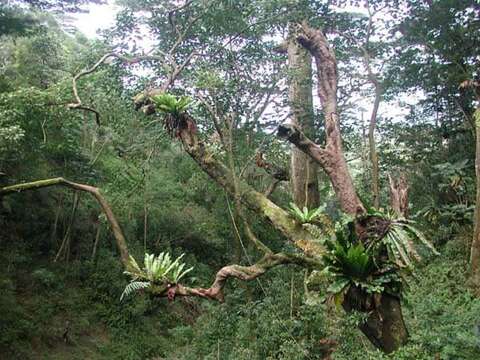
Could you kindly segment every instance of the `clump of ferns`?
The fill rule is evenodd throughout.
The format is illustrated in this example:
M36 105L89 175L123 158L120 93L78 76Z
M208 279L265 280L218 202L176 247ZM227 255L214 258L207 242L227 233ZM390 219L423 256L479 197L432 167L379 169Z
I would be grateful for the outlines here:
M345 296L350 290L354 290L357 294L363 294L363 309L367 310L379 303L383 292L400 297L403 289L407 283L405 275L413 270L414 262L422 260L415 247L415 242L421 243L438 255L438 253L430 242L412 225L412 221L404 219L396 219L391 215L372 210L368 210L365 216L378 218L386 224L380 236L377 234L370 239L360 241L354 223L360 219L351 219L337 225L335 235L324 241L327 252L323 257L326 267L316 275L322 278L326 277L330 283L327 289L327 297L337 305L342 304Z
M177 97L171 94L164 92L150 97L151 101L155 104L155 109L164 114L164 127L171 137L178 137L180 130L184 128L190 128L194 126L195 124L194 120L186 113L187 109L191 106L192 102L190 98L185 96L181 97ZM196 130L193 128L189 130Z
M185 269L186 264L179 261L184 257L184 253L175 259L172 259L169 253L163 252L157 256L146 253L144 259L144 265L142 269L131 255L130 255L128 270L123 272L131 277L130 283L125 288L121 296L121 300L131 294L145 289L156 290L166 290L173 287L187 274L194 269L192 267Z

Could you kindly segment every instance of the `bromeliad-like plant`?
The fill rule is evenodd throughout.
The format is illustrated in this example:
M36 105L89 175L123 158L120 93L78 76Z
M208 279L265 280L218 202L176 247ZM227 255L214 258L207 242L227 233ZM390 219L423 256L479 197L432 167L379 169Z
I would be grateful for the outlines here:
M359 288L367 294L379 294L385 291L395 293L399 293L402 285L402 279L393 263L386 259L378 260L377 255L363 245L359 240L355 232L353 221L336 230L334 237L324 242L328 252L323 256L326 267L322 270L321 275L328 277L331 281L327 291L333 298L337 305L341 304L345 295L352 286Z
M186 113L187 108L191 105L192 101L189 97L177 97L171 94L165 92L160 94L150 97L151 101L155 104L155 109L165 114L164 121L164 126L166 131L172 136L177 136L180 128L192 126L194 123L193 119Z
M290 207L289 211L294 218L298 222L309 232L316 238L321 241L323 241L325 237L330 237L333 233L334 225L329 216L325 215L325 206L322 206L309 210L306 206L301 209L294 203L290 203Z
M303 207L303 209L301 209L294 203L290 203L290 207L289 211L297 221L301 223L301 224L312 223L320 217L324 211L325 210L323 206L309 210L307 207Z
M137 291L155 286L159 286L174 285L178 283L180 279L193 270L193 266L185 270L185 263L180 262L184 255L184 253L173 261L169 253L163 252L156 256L153 254L145 254L143 270L138 264L134 258L130 255L129 269L123 272L131 277L131 281L126 287L121 296L121 300L125 297Z
M192 104L192 100L188 97L185 96L181 97L177 97L171 94L164 92L164 93L152 96L151 99L154 103L156 107L156 109L166 114L169 114L175 117L181 116L179 115L185 112L190 105Z

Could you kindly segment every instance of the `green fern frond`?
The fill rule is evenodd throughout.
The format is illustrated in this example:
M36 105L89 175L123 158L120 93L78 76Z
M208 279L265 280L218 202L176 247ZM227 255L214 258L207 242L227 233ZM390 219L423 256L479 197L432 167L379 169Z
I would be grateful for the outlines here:
M133 293L146 288L150 287L150 282L132 281L125 288L120 298L120 302L121 301L126 297Z
M291 202L289 211L293 216L296 220L302 224L310 223L314 222L321 216L324 211L324 206L320 206L320 207L309 210L307 207L303 207L303 209L300 209L295 203Z

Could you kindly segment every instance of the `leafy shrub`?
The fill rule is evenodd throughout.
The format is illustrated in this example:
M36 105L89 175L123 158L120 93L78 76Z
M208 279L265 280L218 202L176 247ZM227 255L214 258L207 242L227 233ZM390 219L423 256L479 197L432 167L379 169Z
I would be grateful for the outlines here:
M55 288L58 284L59 283L57 278L56 275L52 272L44 268L41 268L37 269L32 272L32 276L33 280L41 286L47 288L51 288L49 289Z

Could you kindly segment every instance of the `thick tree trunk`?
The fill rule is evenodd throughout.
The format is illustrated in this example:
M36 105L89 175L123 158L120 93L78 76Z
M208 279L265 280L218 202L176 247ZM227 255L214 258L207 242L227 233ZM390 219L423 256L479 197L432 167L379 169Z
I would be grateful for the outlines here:
M471 280L475 293L480 297L480 108L477 108L474 117L475 123L476 145L475 163L476 183L476 203L474 215L474 233L471 247L470 260Z
M312 88L312 70L311 55L304 47L300 45L296 39L294 27L292 25L287 45L288 59L289 85L289 99L292 115L291 122L298 127L310 137L314 132ZM295 146L292 144L291 159L291 175L292 195L295 204L301 208L305 206L310 209L318 207L319 203L318 179L317 174L318 170L318 166L313 159Z
M407 218L408 214L408 184L404 175L400 176L396 182L389 173L388 178L389 178L390 196L390 204L396 215L399 217Z
M372 344L387 353L391 353L403 345L408 337L408 333L403 318L401 307L400 299L389 294L383 293L377 304L374 302L366 305L365 296L355 288L351 288L347 295L343 304L344 309L348 312L355 311L360 311L368 313L367 319L359 327Z
M335 55L322 31L312 28L304 22L301 27L301 33L297 39L312 55L315 59L317 71L318 84L317 89L325 120L326 144L323 149L305 137L309 141L303 145L296 141L289 135L289 140L307 154L323 168L329 177L341 207L344 212L354 215L365 211L364 207L357 195L343 153L337 109L337 65Z

